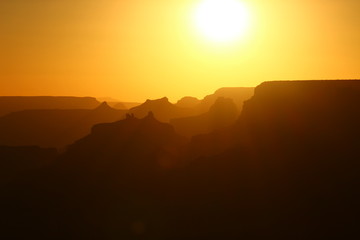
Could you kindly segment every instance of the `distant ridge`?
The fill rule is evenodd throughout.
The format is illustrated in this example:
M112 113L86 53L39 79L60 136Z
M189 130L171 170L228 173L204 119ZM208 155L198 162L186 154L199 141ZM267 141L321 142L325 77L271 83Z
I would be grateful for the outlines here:
M168 122L171 120L170 119L194 115L194 110L193 109L183 108L179 107L174 104L170 103L167 97L163 97L163 98L153 100L149 100L149 99L144 103L136 107L130 109L129 112L135 115L136 117L141 118L147 116L148 112L152 111L156 118L160 121L164 122Z
M228 98L233 100L236 105L238 110L240 111L242 110L243 102L249 99L253 96L254 92L254 87L224 87L217 90L212 94L205 96L202 100L192 97L187 96L180 99L176 104L176 106L181 107L193 108L196 113L195 115L206 113L219 97Z
M167 240L202 239L259 239L280 240L305 239L309 240L328 239L360 239L359 233L360 131L360 81L312 81L264 82L256 88L254 96L244 102L243 110L233 125L207 134L196 135L189 141L176 133L171 125L158 121L155 113L149 112L142 118L135 117L133 113L128 113L124 119L115 122L96 124L89 134L77 141L53 161L55 152L42 149L0 148L7 163L2 165L2 173L11 173L2 180L6 184L1 192L2 234L7 239L26 239L30 236L37 236L41 239L147 239ZM94 113L109 108L104 102ZM19 168L18 163L29 163L26 168Z
M43 147L51 147L62 148L80 138L90 133L91 127L95 124L115 121L124 118L126 111L113 109L105 101L102 104L98 105L93 109L47 109L25 110L8 114L0 118L0 145L18 146L25 145L37 145Z
M89 97L83 97L61 96L0 96L0 116L2 116L12 112L14 112L31 109L93 109L101 103L95 99L97 98Z

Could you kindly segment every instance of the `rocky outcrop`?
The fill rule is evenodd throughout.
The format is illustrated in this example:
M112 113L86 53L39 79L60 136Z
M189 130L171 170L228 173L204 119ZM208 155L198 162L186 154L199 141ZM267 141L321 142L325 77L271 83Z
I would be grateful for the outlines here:
M147 116L141 119L135 117L131 114L127 114L126 119L110 123L106 123L95 125L92 129L91 134L79 140L70 146L64 158L78 159L76 161L80 161L79 159L83 159L83 164L88 165L92 163L101 165L104 164L114 164L115 166L136 165L140 168L165 168L173 166L179 158L187 142L184 138L177 135L172 126L168 124L160 122L155 118L153 113L149 112Z

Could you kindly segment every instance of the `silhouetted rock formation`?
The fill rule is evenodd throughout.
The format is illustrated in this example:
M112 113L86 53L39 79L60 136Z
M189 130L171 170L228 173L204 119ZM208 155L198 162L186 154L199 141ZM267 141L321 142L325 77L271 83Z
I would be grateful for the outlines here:
M31 96L27 97L27 96L22 97L12 96L0 96L0 117L9 113L25 110L42 109L92 109L96 107L100 104L95 98L89 97L62 97L40 96Z
M177 102L176 105L177 106L183 108L194 108L198 106L201 102L200 100L194 97L186 96L188 97L184 97Z
M297 81L295 82L266 82L256 88L254 97L245 103L241 116L228 139L232 139L222 154L193 162L196 167L192 167L194 177L191 181L196 181L196 175L208 176L214 179L229 179L222 183L216 182L218 187L211 190L222 192L226 189L224 195L229 194L234 204L230 211L226 209L230 202L225 202L215 207L225 210L221 213L228 217L224 222L214 221L213 226L221 225L235 228L239 224L246 227L239 236L251 236L251 239L318 239L341 238L358 238L359 234L355 225L359 210L358 184L360 180L360 144L359 140L360 126L360 81ZM213 148L220 139L213 134L203 135L201 141L193 143L192 151L199 151L199 145L204 156L214 152ZM216 194L213 198L220 197Z
M9 114L0 118L0 144L3 145L15 146L28 145L37 145L43 147L54 147L61 148L90 133L91 127L95 124L105 122L111 122L124 118L125 111L117 110L111 108L104 102L96 108L91 110L85 109L57 110L26 110Z
M52 166L45 171L39 172L31 178L19 180L17 185L6 189L6 211L2 211L3 216L7 217L5 223L0 224L3 229L2 234L11 232L12 236L21 237L26 235L41 234L39 238L53 236L57 239L63 239L67 237L80 236L89 239L106 237L107 234L125 239L137 238L139 233L133 229L133 225L147 219L152 214L145 213L146 209L159 210L159 222L154 225L162 224L163 204L166 199L162 192L170 187L166 181L174 168L178 166L181 153L186 143L186 139L177 135L171 125L159 122L150 112L145 118L139 119L130 114L123 120L112 123L94 125L91 134L70 146L68 151ZM15 226L20 227L24 230L15 233L11 230ZM102 232L104 227L107 228L105 236ZM23 181L30 182L24 188ZM51 224L58 226L52 229ZM150 227L146 221L146 228ZM35 213L30 209L36 209Z
M358 127L359 113L358 104L360 100L360 90L359 81L313 81L265 82L256 88L254 97L245 104L242 116L238 124L242 132L254 138L260 134L264 137L269 135L273 140L268 144L275 144L276 140L274 137L288 137L292 140L310 140L315 141L314 137L319 137L320 142L315 144L319 144L325 141L333 141L340 144L339 138L345 145L348 140L353 141L360 130Z
M179 118L170 120L170 124L174 126L176 131L180 134L184 136L190 137L199 134L209 133L212 131L227 127L235 123L238 116L238 112L237 108L232 99L226 99L222 97L219 97L207 113L202 114L197 116L193 116L185 118Z
M156 117L158 119L163 122L169 122L170 119L188 116L194 115L194 111L193 109L181 108L169 102L167 98L165 97L160 99L154 100L148 100L144 103L139 106L130 109L129 112L133 113L136 117L141 118L145 117L147 115L149 111L152 111Z
M91 134L77 141L70 146L65 158L74 158L74 161L86 160L85 164L90 165L89 159L98 164L110 164L106 161L110 161L117 166L122 166L130 164L142 168L165 168L170 167L176 163L176 161L187 142L184 138L177 135L171 125L157 121L153 113L149 112L147 116L142 119L137 118L132 114L127 114L126 119L111 123L106 123L95 125L92 129ZM131 170L136 171L136 169Z
M186 155L182 154L186 141L178 135L170 125L157 121L151 112L143 119L138 119L131 113L127 114L126 119L112 123L94 125L90 134L76 142L53 164L18 180L2 189L0 233L4 239L23 239L35 236L39 239L157 239L161 240L212 239L359 239L360 235L358 230L360 167L360 126L360 81L299 81L295 82L267 82L257 87L254 96L244 104L244 108L238 120L232 127L194 137Z

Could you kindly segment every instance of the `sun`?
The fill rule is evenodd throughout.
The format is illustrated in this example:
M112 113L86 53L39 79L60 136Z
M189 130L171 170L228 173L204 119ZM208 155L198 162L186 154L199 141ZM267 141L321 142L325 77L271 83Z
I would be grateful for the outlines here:
M249 12L245 4L239 1L235 0L204 0L195 8L194 18L197 30L208 39L215 42L228 42L237 40L245 34L249 27L250 20L249 19Z

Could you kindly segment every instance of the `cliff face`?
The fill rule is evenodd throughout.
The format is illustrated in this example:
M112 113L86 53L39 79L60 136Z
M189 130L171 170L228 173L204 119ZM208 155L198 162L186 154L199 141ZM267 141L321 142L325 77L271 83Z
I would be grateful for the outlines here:
M346 142L353 142L355 138L360 132L358 125L360 118L360 110L359 106L360 98L360 81L291 81L287 82L267 82L262 84L256 88L254 97L245 103L243 111L237 125L239 130L242 134L243 138L260 138L267 141L273 138L272 142L277 138L293 140L298 140L298 138L321 141L334 142L346 144Z
M14 96L2 96L0 99L0 116L2 116L12 112L15 112L30 109L92 109L97 107L100 103L95 98L89 97L61 97L39 96L26 96L20 97Z
M358 144L357 137L360 133L359 123L360 119L360 81L352 80L343 80L339 81L290 81L266 82L256 87L254 96L245 102L242 112L236 123L225 133L212 133L194 138L191 147L195 151L199 151L196 146L202 146L204 156L216 153L241 145L249 149L254 148L260 144L262 148L274 151L282 152L286 150L283 144L294 147L298 145L311 146L330 144L340 147L352 146ZM219 136L223 136L220 141Z
M211 221L214 226L226 226L233 229L240 225L246 227L235 235L253 239L319 239L360 237L357 228L353 223L357 221L359 210L358 184L360 180L360 107L360 81L294 81L290 82L266 82L256 88L254 96L245 103L240 117L235 125L230 129L194 137L190 146L189 157L203 156L192 161L192 165L186 169L187 181L193 185L200 184L199 175L208 182L200 186L204 193L200 195L199 199L214 199L218 201L215 209L221 209L226 219ZM228 197L220 198L216 192ZM205 189L211 189L212 193L207 194Z
M253 210L263 216L264 222L258 221L257 226L267 226L266 233L276 239L282 238L291 239L295 232L298 238L304 239L327 238L331 237L340 238L358 235L356 228L352 223L356 222L358 208L357 203L360 199L356 197L360 180L360 143L359 139L360 129L360 81L296 81L294 82L272 82L264 83L256 88L254 97L245 103L242 114L234 128L234 141L227 151L216 157L210 158L201 166L206 168L206 164L215 164L209 169L226 169L221 176L232 176L242 186L252 191L242 193L250 199L249 205L256 203ZM266 223L266 216L271 216L273 223Z

